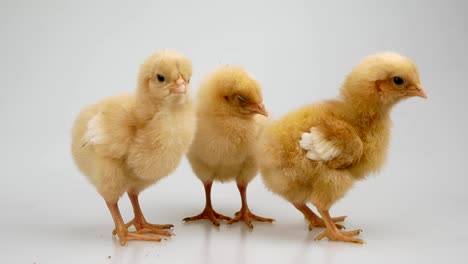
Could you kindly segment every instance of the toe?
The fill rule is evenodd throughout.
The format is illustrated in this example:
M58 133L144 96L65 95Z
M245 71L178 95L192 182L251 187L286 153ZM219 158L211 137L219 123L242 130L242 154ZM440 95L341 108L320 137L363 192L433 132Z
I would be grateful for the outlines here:
M204 218L203 217L202 215L195 215L197 216L187 217L185 218L181 221L187 222L196 221Z
M236 217L231 219L228 221L229 226L230 225L232 225L232 224L237 222L241 219L238 217Z
M141 229L140 229L132 233L140 234L143 234L151 232L151 230L147 228L143 228Z
M356 238L350 237L348 238L350 239L345 242L350 242L360 244L364 244L364 240Z
M221 220L230 221L232 220L232 218L215 212L213 213L215 217L216 218Z
M245 219L244 222L250 229L253 229L253 225L251 221L249 220L251 219Z
M336 223L337 222L342 222L348 217L346 216L341 216L339 217L334 217L333 216L332 221Z
M170 237L174 235L173 233L159 229L152 229L152 233L164 236Z
M320 240L326 237L328 237L328 235L327 231L325 231L323 232L316 237L315 240Z
M347 236L351 237L359 235L362 231L363 230L357 229L359 230L355 230L346 232L342 232L342 234Z
M173 233L157 228L152 227L148 226L145 228L141 230L148 230L148 231L144 233L150 233L163 236L167 236L169 237L173 235Z
M271 223L275 220L273 219L261 217L253 214L250 214L250 217L254 220L260 222L264 222Z
M336 227L341 230L342 229L346 229L345 226L339 224L335 224Z
M149 226L160 229L170 229L174 227L174 225L170 224L150 224L148 223Z
M132 240L147 241L151 241L160 242L162 239L158 237L151 236L134 233L128 233L127 236L127 240Z
M354 243L363 244L364 242L363 240L356 238L352 237L360 234L361 230L357 230L346 232L334 232L330 234L327 230L320 234L316 237L316 240L320 240L326 237L330 240L333 241L351 242Z
M187 222L192 221L192 217L186 217L182 219L183 222Z
M218 222L218 218L217 220L214 216L212 216L208 219L212 222L213 225L218 226L220 225L219 220Z

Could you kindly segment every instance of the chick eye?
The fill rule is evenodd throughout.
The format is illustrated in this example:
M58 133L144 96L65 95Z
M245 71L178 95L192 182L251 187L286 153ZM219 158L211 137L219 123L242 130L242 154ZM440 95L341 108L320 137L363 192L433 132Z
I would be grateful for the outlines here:
M395 76L397 77L393 77L393 83L399 86L404 84L404 79L401 78L401 77Z
M190 83L190 77L187 81L187 84Z
M238 100L241 102L246 102L246 99L239 95L237 95L236 98Z
M164 82L165 81L165 77L163 75L159 74L157 74L157 78L159 82Z

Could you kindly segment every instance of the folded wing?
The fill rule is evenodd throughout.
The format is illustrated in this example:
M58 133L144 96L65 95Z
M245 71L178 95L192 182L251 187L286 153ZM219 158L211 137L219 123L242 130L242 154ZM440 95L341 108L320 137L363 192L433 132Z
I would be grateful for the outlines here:
M333 168L344 168L358 161L362 154L363 150L362 140L358 136L353 127L342 121L333 119L319 122L316 126L312 127L309 132L303 133L299 142L302 149L306 151L306 157L311 160L324 162L329 166Z

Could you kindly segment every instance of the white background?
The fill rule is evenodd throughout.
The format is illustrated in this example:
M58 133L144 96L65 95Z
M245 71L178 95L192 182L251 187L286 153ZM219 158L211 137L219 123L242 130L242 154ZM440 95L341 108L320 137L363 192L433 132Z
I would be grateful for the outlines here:
M212 1L48 1L11 1L0 2L0 118L1 161L0 224L0 263L267 263L420 263L463 262L468 256L468 235L465 226L468 220L466 157L468 127L466 115L468 56L467 4L463 1ZM360 228L364 230L361 236L367 243L359 245L314 240L320 229L309 232L301 214L285 201L267 191L258 176L249 187L249 203L256 213L278 220L273 225L257 224L251 233L243 224L215 228L207 222L183 224L181 218L199 213L204 204L203 188L185 160L174 174L145 191L141 196L143 210L151 222L174 224L176 236L161 243L131 242L124 248L111 235L113 222L103 200L74 166L69 149L72 122L82 107L109 95L134 90L139 65L151 52L164 48L176 48L192 59L194 67L193 84L195 92L202 77L220 63L244 65L263 85L265 104L275 119L302 105L335 96L345 75L363 56L380 51L393 50L413 58L419 66L423 84L430 100L411 99L400 104L393 111L393 137L387 165L380 174L360 183L331 210L333 215L349 215L345 223L348 229ZM240 200L234 183L213 185L214 208L229 216L240 208ZM132 218L132 210L125 196L120 203L125 220Z

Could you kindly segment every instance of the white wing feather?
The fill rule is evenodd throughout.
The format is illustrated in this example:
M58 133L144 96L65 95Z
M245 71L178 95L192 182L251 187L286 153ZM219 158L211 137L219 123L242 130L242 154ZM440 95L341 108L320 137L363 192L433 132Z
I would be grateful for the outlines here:
M327 141L324 136L317 128L313 127L310 133L303 133L300 142L299 142L302 149L307 150L307 154L306 155L309 159L318 161L320 160L327 161L332 159L336 157L340 154L341 150L332 144L334 142Z
M88 121L86 133L84 134L83 139L84 145L91 143L92 144L99 144L103 142L104 140L104 133L103 129L101 125L101 114L99 113L94 116Z

